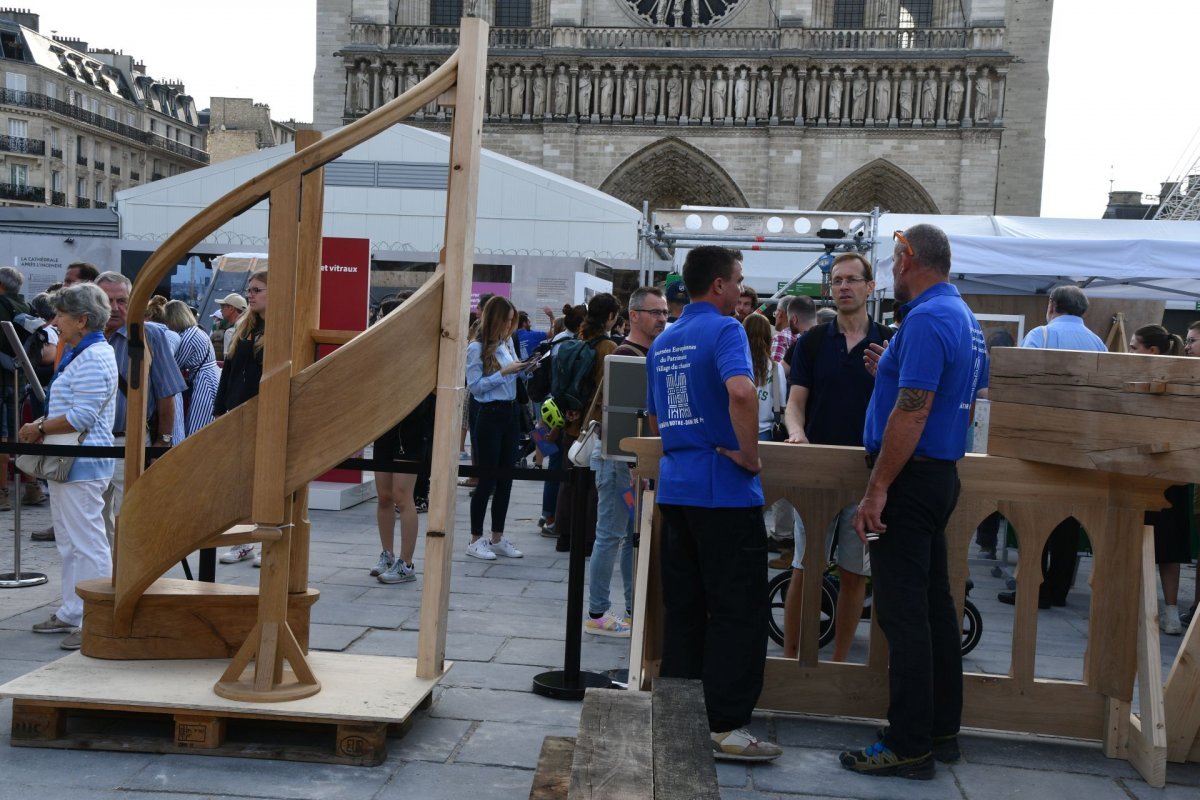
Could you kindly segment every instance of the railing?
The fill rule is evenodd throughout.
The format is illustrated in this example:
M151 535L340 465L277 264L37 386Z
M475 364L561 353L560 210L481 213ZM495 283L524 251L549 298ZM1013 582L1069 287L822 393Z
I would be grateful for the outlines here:
M76 201L76 207L82 209L91 208L91 201L87 198L83 197L79 197Z
M93 164L94 169L98 171L103 172L106 166L106 162L95 160Z
M36 203L45 203L45 189L42 187L33 187L23 184L0 183L0 198L14 200Z
M108 205L105 201L93 201L93 207L99 209L104 209L108 207Z
M201 150L167 140L160 136L116 121L43 94L9 89L0 89L0 104L16 105L26 108L48 111L83 122L133 140L203 163L209 163L209 155Z
M52 158L63 160L63 149L59 148L52 147L50 153Z
M89 159L84 155L77 155L76 159L77 165L85 167L89 166Z
M121 169L119 165L114 164L110 166L110 174L118 176L121 174Z
M53 206L66 207L66 193L59 191L51 191L51 205Z
M489 50L523 50L552 48L610 50L732 50L758 52L802 50L806 51L969 50L1001 50L1004 46L1004 27L892 29L747 29L725 28L705 29L667 28L493 28L490 33ZM458 45L458 28L431 26L394 26L357 22L351 26L351 45L379 48L387 50L418 48L451 49Z
M135 182L140 181L140 172L136 171L130 171L130 179Z
M43 140L20 137L4 136L0 136L0 151L33 155L43 155L45 151L45 144Z

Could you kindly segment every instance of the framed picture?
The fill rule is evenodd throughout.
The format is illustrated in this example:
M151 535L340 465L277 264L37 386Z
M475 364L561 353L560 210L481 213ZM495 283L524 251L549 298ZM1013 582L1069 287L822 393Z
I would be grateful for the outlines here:
M1025 334L1025 317L1020 315L984 314L975 314L983 333L984 339L989 350L993 347L1011 347L1020 346Z

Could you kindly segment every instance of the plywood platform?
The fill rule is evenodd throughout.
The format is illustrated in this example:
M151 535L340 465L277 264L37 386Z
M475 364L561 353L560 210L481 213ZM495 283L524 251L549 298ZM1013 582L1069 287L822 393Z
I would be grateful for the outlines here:
M427 705L437 680L416 678L414 659L312 652L308 659L323 688L314 696L290 702L251 704L222 699L211 690L226 666L225 660L111 661L72 654L1 686L0 695L13 698L12 746L184 753L307 761L371 766L386 759L386 737L406 732L412 712Z

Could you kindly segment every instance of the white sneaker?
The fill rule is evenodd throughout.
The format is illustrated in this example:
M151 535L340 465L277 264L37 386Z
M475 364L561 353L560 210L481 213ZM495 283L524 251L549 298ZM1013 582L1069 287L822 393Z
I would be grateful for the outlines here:
M255 549L252 543L235 545L219 557L220 563L229 564L237 563L252 557Z
M377 562L370 572L371 576L376 577L392 567L396 560L392 553L386 551L382 551Z
M490 545L487 539L481 537L477 540L469 544L465 554L483 560L496 560L497 556Z
M489 546L495 555L502 555L511 558L523 558L523 553L519 550L506 538L502 537L498 542L490 542Z
M628 638L630 634L630 626L625 620L615 615L611 609L599 618L593 618L589 615L584 622L583 628L584 632L596 635L620 638Z
M720 760L747 761L770 761L782 755L781 747L772 743L758 740L743 728L732 731L719 733L715 732L710 734L714 758Z
M1166 606L1164 611L1160 615L1159 624L1162 631L1170 635L1179 635L1183 633L1183 628L1177 606Z

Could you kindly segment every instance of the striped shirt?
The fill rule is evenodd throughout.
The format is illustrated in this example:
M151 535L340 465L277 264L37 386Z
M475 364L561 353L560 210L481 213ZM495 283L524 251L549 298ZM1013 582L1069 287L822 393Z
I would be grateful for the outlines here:
M116 404L117 368L112 346L105 342L99 342L90 346L68 364L67 368L54 379L49 396L48 419L65 416L68 423L77 431L88 431L83 444L90 446L114 446L114 438L112 434ZM80 457L75 460L68 475L68 482L112 478L114 459Z

